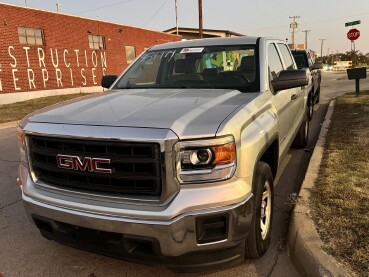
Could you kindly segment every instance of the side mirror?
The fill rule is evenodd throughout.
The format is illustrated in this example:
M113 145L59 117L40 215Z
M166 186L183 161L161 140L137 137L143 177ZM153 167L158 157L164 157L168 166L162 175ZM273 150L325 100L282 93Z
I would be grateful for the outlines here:
M105 75L104 77L103 75L101 82L101 86L104 88L110 88L113 83L115 82L118 77L117 75Z
M279 77L275 80L272 81L272 85L275 91L283 90L292 88L305 86L308 85L308 79L307 70L305 69L299 69L297 70L284 70L280 72Z
M322 69L323 68L323 64L320 62L316 62L316 63L312 65L311 69L313 70Z

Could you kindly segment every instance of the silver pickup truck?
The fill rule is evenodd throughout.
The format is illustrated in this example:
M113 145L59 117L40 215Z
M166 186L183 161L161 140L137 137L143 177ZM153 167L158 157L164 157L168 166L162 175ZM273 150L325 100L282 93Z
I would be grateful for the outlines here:
M153 47L144 53L120 76L103 76L102 86L111 88L107 92L66 102L35 112L22 120L18 129L18 138L21 155L18 183L21 188L25 211L46 238L79 248L140 263L161 264L178 271L204 271L235 264L245 257L257 258L265 253L270 243L273 208L273 181L280 163L290 146L304 147L307 143L309 124L307 117L307 71L297 69L290 51L284 41L259 37L239 37L197 40L170 43Z

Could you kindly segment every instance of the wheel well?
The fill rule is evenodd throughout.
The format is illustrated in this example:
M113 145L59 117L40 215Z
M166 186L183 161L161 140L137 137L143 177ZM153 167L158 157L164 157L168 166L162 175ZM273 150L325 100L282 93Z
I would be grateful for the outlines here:
M267 163L270 167L274 178L276 176L278 165L278 158L279 154L278 139L275 139L272 144L269 145L269 146L263 154L260 159L260 161Z

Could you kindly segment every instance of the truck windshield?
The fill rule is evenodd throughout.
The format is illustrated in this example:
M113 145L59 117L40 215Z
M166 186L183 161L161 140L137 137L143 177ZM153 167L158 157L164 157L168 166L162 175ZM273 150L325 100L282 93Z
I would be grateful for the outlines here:
M237 89L243 92L259 91L259 73L257 60L255 46L241 45L243 46L222 46L200 47L170 49L157 51L148 51L138 58L130 68L125 73L116 84L114 88L119 89L125 88L129 89L138 88L182 88Z

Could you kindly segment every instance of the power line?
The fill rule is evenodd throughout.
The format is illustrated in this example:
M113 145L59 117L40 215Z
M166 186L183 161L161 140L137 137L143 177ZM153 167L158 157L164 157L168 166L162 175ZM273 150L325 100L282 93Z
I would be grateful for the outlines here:
M269 18L269 19L273 21L274 20L276 19L272 17L268 14L253 1L255 0L252 0L248 3L251 3L254 7L259 12L261 16L265 16Z
M275 1L279 3L276 4L281 7L281 9L285 10L283 11L287 11L292 7L284 5L283 1L277 1L279 0Z
M169 0L165 0L161 6L159 8L143 26L146 27L147 24L158 14L167 2Z
M285 11L288 11L288 9L282 9L280 4L275 2L277 0L274 0L269 3L275 6L276 7L272 10L275 11L277 9L281 15L286 16L288 16L288 13ZM267 3L268 6L270 4L268 3Z
M365 13L353 15L339 17L323 20L321 20L309 22L303 22L300 24L313 24L317 23L333 21L337 20L344 19L352 17L362 16L365 15L369 15L369 11L368 13Z
M306 22L301 22L300 25L313 24L317 23L333 21L347 18L360 16L369 15L369 11L368 13L364 13L360 14L346 16L333 18L329 19L316 21ZM252 29L242 29L239 31L255 31L262 30L277 29L286 28L286 25L282 25L278 26L274 26Z
M101 6L93 9L82 11L74 14L77 15L90 12L93 11L99 10L102 9L109 7L118 5L134 1L135 0L127 0L123 1L107 5Z

